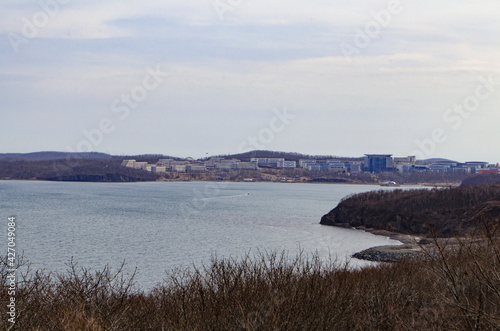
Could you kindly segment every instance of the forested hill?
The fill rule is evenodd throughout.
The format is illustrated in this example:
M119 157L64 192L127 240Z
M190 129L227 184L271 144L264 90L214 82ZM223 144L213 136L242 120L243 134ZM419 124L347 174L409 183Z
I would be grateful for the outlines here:
M123 159L133 159L144 162L155 163L162 158L171 158L179 160L179 158L159 154L129 155L122 155L118 156L95 152L81 153L62 152L46 151L48 152L20 153L16 153L0 154L0 179L26 179L39 180L72 181L113 182L153 181L158 179L157 175L146 171L128 168L121 166Z
M43 152L23 153L0 153L0 161L42 161L65 160L114 160L135 159L138 161L154 163L158 160L164 158L171 158L179 161L181 158L158 154L125 155L113 155L95 152L82 152L82 153L47 151Z
M47 151L47 152L19 153L14 153L0 154L0 161L44 161L53 160L76 159L111 159L114 157L108 154L94 152L82 153L61 152Z
M73 159L64 159L40 161L10 161L0 160L0 179L21 179L67 181L115 182L153 181L157 179L157 175L141 170L128 168L121 166L121 160L117 159Z
M358 161L362 160L362 157L344 157L329 155L311 155L292 152L287 152L264 150L255 150L247 152L236 154L219 155L216 157L231 158L235 158L239 159L243 161L250 161L251 158L283 158L287 160L293 161L297 161L297 162L301 159L329 159L336 158L345 160ZM207 159L211 157L207 157Z
M445 237L460 235L475 230L480 223L484 221L498 222L500 218L500 184L492 185L471 185L445 189L435 189L376 191L358 194L345 198L331 211L322 217L321 224L349 227L363 227L384 230L406 234L425 235L435 235Z
M178 160L184 159L180 157L158 154L128 155L113 155L96 152L84 152L80 153L49 151L41 151L43 152L23 153L0 153L0 161L44 161L53 160L76 159L134 159L141 161L155 163L158 159L167 158ZM325 159L334 158L337 156L317 155L310 155L291 152L286 152L263 150L256 150L237 154L231 154L212 156L207 156L203 159L209 159L212 157L220 157L229 159L236 158L244 161L248 161L252 158L284 158L287 160L297 161L301 159ZM345 160L360 160L361 158L344 157Z

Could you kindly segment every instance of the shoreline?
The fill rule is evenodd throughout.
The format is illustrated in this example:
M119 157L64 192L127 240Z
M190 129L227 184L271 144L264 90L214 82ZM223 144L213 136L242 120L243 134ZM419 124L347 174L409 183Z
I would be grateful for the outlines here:
M347 185L361 185L383 187L380 183L342 182L326 182L296 181L290 182L257 180L255 181L225 180L202 180L198 179L192 180L165 179L138 181L100 181L54 180L31 178L27 179L15 178L0 178L0 181L29 181L52 182L58 182L62 183L69 182L75 183L79 182L92 183L143 183L166 182L198 182L202 183L206 182L211 183L266 183L289 184L310 184ZM459 183L440 183L436 184L423 182L423 183L402 184L395 188L399 189L404 188L418 187L427 188L446 188L459 186Z
M376 262L397 262L404 259L416 260L417 259L425 258L426 255L421 247L431 242L428 238L412 235L403 234L384 230L379 230L362 226L359 227L353 227L353 229L360 230L376 235L386 237L393 240L399 241L402 244L390 245L374 246L359 252L354 253L351 257L361 260Z
M362 260L377 262L386 262L391 263L403 260L419 260L429 258L429 254L433 255L437 253L434 246L437 244L447 249L457 247L463 240L468 241L463 237L457 237L443 238L445 237L432 238L421 236L404 234L383 230L361 227L353 227L353 229L360 230L376 235L384 236L400 242L400 245L390 245L374 246L359 252L354 253L351 257Z

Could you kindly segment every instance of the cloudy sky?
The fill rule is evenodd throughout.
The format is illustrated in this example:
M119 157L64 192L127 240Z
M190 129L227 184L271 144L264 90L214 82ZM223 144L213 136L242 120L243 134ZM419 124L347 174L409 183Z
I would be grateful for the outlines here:
M97 151L118 154L158 153L186 157L198 157L260 149L347 156L360 156L366 153L391 153L398 156L445 157L461 161L474 160L500 162L500 3L496 0L465 1L395 0L386 1L310 0L190 0L102 1L52 0L30 1L7 0L0 2L0 153L51 150Z

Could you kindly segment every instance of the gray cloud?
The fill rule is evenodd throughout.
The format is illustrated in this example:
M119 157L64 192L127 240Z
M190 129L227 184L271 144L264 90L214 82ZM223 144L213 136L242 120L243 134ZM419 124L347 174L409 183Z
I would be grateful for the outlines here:
M415 140L424 138L436 127L449 128L442 118L447 109L473 93L479 77L493 75L500 81L498 26L499 5L493 1L482 1L473 4L445 1L438 4L429 1L415 2L401 1L405 10L393 17L390 24L347 62L339 46L342 42L354 45L355 34L373 20L372 12L387 9L387 1L373 1L363 5L341 1L243 2L220 21L209 3L200 6L198 2L150 1L140 3L129 1L68 3L32 38L15 53L8 41L13 32L22 36L23 18L30 18L41 9L35 4L1 4L0 8L8 18L0 24L0 101L2 105L0 152L26 152L38 150L63 150L84 138L81 131L95 128L103 117L113 120L117 127L95 150L119 154L152 153L200 156L206 153L235 153L239 143L268 124L273 109L287 106L298 118L266 147L271 149L325 154L358 155L368 152L387 152L404 155L415 149ZM490 147L500 134L490 123L498 123L499 90L483 103L458 131L448 131L450 138L435 151L438 155L457 159L499 160ZM112 109L113 102L142 82L148 66L157 66L170 75L122 121ZM466 139L472 135L484 148L473 148Z

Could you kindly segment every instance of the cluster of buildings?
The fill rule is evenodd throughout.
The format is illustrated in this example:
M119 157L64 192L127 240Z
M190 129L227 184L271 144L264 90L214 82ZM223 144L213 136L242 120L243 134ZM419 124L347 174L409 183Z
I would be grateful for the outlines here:
M146 162L138 162L135 160L125 160L122 162L122 166L149 171L155 173L178 172L205 172L211 170L258 170L259 168L256 163L248 162L243 162L237 159L212 158L206 161L196 161L190 158L180 161L179 160L169 159L160 159L154 164L150 164Z
M274 167L280 169L295 169L297 165L295 161L288 161L283 158L251 158L250 162L259 166L264 167Z
M417 161L413 171L418 172L446 173L476 174L500 174L500 169L499 164L490 164L487 162L468 162L462 163L446 161L436 162L430 163L421 162Z
M123 160L122 166L150 171L154 173L177 172L204 172L212 170L258 170L266 168L287 169L294 169L301 168L310 171L318 171L338 173L378 173L396 171L403 173L415 172L471 174L476 173L494 173L499 174L499 164L492 165L487 162L469 162L461 163L443 159L417 160L415 156L401 157L394 157L390 154L367 154L362 158L335 158L322 160L316 159L301 159L297 162L278 158L251 158L249 163L236 159L228 159L215 157L202 161L189 158L185 160L161 159L154 164L132 160Z
M363 162L360 160L353 160L331 159L326 160L306 159L300 159L299 162L299 167L311 171L321 171L339 173L359 173L363 172Z
M478 162L476 161L463 163L444 159L417 160L415 156L401 157L393 157L389 154L385 155L378 155L366 154L364 160L364 171L369 172L376 173L396 170L402 173L416 172L437 173L460 174L485 174L490 173L499 174L499 164L490 164L487 162Z

